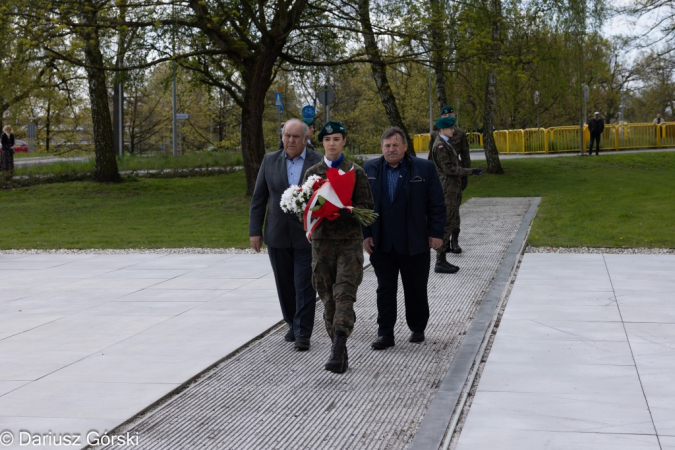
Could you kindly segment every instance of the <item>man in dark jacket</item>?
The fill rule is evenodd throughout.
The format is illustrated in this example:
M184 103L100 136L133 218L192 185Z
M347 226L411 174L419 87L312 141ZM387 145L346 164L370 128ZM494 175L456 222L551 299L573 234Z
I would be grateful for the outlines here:
M274 274L283 317L290 329L285 336L286 341L295 342L295 349L308 351L314 323L316 293L312 285L311 246L306 237L302 222L296 215L282 212L280 205L281 194L292 184L297 185L301 183L307 170L322 160L322 155L306 148L308 129L304 123L296 119L291 119L284 124L283 133L284 149L266 154L260 168L250 206L249 231L251 246L258 253L263 243L263 222L265 227L264 242L268 247L268 252Z
M406 152L408 144L401 129L393 127L386 130L381 138L382 157L365 163L363 167L368 177L375 204L375 211L380 216L370 227L364 227L364 249L368 252L378 280L377 296L378 318L378 338L371 344L372 348L378 350L394 346L394 328L397 316L397 292L399 271L403 282L407 324L411 331L409 342L421 342L425 340L424 333L429 317L428 295L427 290L430 260L430 248L438 249L443 242L446 213L443 190L433 162L409 156Z
M602 118L600 118L599 112L594 112L594 118L588 122L588 126L590 134L590 140L588 152L589 157L592 153L593 147L594 141L596 145L596 156L599 155L600 142L601 136L604 130L604 122Z

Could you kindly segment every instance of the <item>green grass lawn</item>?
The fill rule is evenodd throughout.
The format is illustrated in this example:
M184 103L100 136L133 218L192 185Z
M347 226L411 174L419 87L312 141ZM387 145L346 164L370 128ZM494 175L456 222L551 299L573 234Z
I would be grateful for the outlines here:
M226 175L163 179L140 179L119 184L100 185L90 181L41 185L0 192L0 211L4 228L0 238L0 249L40 248L111 248L248 247L248 199L244 195L244 173ZM487 175L472 177L463 198L484 197L543 196L529 241L534 246L597 247L675 247L675 152L610 155L595 157L569 157L502 160L506 174L501 176Z
M502 176L471 177L465 197L498 197L539 196L543 198L528 241L534 246L591 247L638 247L675 248L675 152L591 156L522 159L501 161L507 173Z

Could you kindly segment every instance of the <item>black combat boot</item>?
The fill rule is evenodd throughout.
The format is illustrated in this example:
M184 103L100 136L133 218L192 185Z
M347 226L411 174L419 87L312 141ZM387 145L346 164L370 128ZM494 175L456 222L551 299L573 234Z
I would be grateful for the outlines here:
M335 373L343 373L347 371L348 367L348 358L346 345L347 337L343 331L337 330L334 334L332 344L331 355L325 366L325 369Z
M460 231L460 229L456 229L452 231L452 232L450 244L450 252L457 254L461 253L462 251L461 247L458 244L458 238Z
M437 258L437 260L434 271L437 273L447 273L451 274L459 271L459 267L453 265L447 262L445 254L441 258Z

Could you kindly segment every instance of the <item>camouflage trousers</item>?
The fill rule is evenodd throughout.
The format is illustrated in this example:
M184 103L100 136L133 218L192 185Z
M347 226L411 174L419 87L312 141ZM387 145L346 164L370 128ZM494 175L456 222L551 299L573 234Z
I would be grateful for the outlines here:
M363 244L361 240L316 240L312 240L312 284L322 300L324 307L324 320L327 332L332 338L333 332L339 330L350 336L356 319L353 305L356 299L357 290L362 281L363 275Z
M441 260L445 258L448 246L450 242L452 231L460 229L460 214L459 212L462 199L461 183L451 184L450 187L447 179L441 178L442 185L443 185L447 216L444 233L443 244L437 251L437 260Z

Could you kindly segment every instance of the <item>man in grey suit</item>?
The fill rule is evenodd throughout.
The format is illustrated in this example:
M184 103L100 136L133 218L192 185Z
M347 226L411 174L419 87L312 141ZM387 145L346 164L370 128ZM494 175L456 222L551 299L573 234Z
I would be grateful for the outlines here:
M307 239L302 223L296 215L282 212L280 205L281 195L291 184L299 185L303 179L306 170L322 160L322 155L306 147L308 137L308 126L298 119L291 119L285 123L282 134L284 149L266 154L260 168L251 202L249 224L250 246L258 253L263 242L268 246L268 252L274 274L283 317L290 329L285 336L285 341L294 342L296 350L309 350L314 321L316 300L316 293L312 285L312 266L311 245Z

